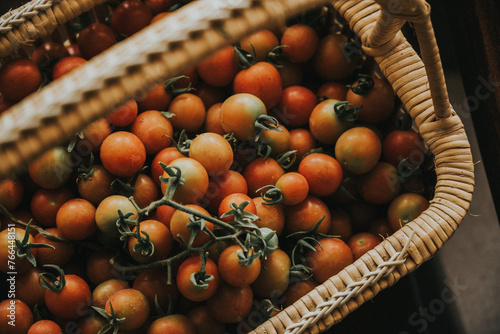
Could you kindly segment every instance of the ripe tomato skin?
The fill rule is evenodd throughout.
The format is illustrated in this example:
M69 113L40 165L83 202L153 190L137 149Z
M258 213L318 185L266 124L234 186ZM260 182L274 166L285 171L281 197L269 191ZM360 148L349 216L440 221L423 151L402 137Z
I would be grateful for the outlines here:
M380 161L368 172L359 176L357 179L358 185L358 191L361 197L367 202L375 204L386 204L393 200L400 192L401 184L396 167L386 162Z
M143 112L148 110L152 110L165 111L170 103L172 99L172 95L167 92L163 83L160 83L155 86L146 92L139 98L137 100L138 107L140 112Z
M112 30L121 38L130 36L150 24L153 17L151 10L145 3L137 0L126 0L119 5L112 13L110 23Z
M77 178L76 182L78 191L80 197L90 202L95 206L99 205L102 200L107 197L113 195L111 184L116 178L108 172L103 165L99 164L95 164L93 167L93 171L90 175Z
M144 0L145 4L150 8L153 14L154 15L155 15L161 12L167 12L168 9L173 5L173 1L171 0Z
M298 127L307 125L311 114L317 103L316 95L308 88L301 86L292 86L283 89L281 99L277 107L277 114L282 124L292 127Z
M320 39L316 52L312 60L315 71L319 76L326 80L335 81L341 80L346 78L354 71L358 64L360 59L359 55L346 53L342 49L348 41L346 36L341 34L329 34Z
M238 93L230 96L222 104L220 113L221 120L221 124L226 133L233 133L238 140L249 140L254 138L257 134L257 130L254 125L259 116L267 114L266 106L260 98L252 94L244 93Z
M255 56L255 60L258 62L267 60L267 54L280 45L277 36L271 31L266 29L262 29L248 35L240 39L239 43L241 48L246 51Z
M242 174L247 181L248 187L248 194L253 197L254 196L260 196L265 190L257 191L261 188L267 185L274 185L279 178L285 173L284 169L280 166L276 160L272 158L265 159L261 157L258 157L248 164L244 170Z
M64 45L56 42L49 41L43 43L36 48L33 52L31 56L31 60L37 64L42 63L48 59L46 58L61 57L65 57L70 55Z
M296 205L303 201L309 193L309 184L306 178L301 174L297 172L287 172L280 177L277 181L275 185L280 190L283 197L283 201L282 204L287 206Z
M106 115L106 119L113 125L120 127L124 127L129 125L133 123L136 118L138 114L138 103L132 99L117 107L110 113Z
M309 129L315 139L324 144L334 145L338 139L342 134L353 126L353 121L345 120L338 116L334 109L336 104L342 102L334 99L327 99L317 104L311 113L309 120Z
M85 274L88 282L95 286L105 281L110 279L117 278L118 273L113 267L109 261L115 256L115 253L111 251L107 251L103 252L94 251L89 254L85 267Z
M242 320L250 313L253 302L253 293L251 288L249 285L242 287L235 287L226 283L222 280L217 291L213 297L206 301L206 305L209 307L212 317L218 321L226 324L235 323Z
M184 157L173 160L168 166L177 166L181 171L181 177L184 178L185 182L177 187L173 196L173 199L183 204L191 204L196 203L203 198L208 188L209 179L208 174L203 166L197 161L191 158ZM161 188L164 195L167 188L167 183L162 183ZM165 171L162 177L168 178L169 176Z
M57 146L45 152L35 160L29 164L28 169L29 174L32 180L39 186L46 189L55 189L64 185L69 179L73 170L72 163L68 151L63 146Z
M27 58L18 58L10 61L2 66L0 70L0 93L9 100L14 101L19 101L34 92L37 91L42 83L42 75L35 62Z
M98 285L93 289L92 294L92 304L97 307L101 308L105 307L106 302L113 293L119 290L130 288L128 282L118 279L110 279L103 282Z
M211 317L209 308L205 305L200 305L195 307L188 311L186 315L195 328L197 334L225 334L225 324L218 321Z
M238 261L239 260L238 253L241 252L243 253L243 249L238 245L232 245L228 247L220 254L218 262L219 276L227 283L236 287L241 287L248 286L256 280L261 270L261 262L260 258L255 259L251 265L240 264Z
M419 166L425 161L425 147L424 142L419 133L409 130L393 130L384 138L382 153L385 160L396 167L399 167L399 163L406 158L407 163L413 166Z
M189 300L197 302L205 301L213 296L217 290L219 282L219 274L217 265L209 258L206 259L205 268L207 275L213 276L213 280L208 281L208 288L200 288L194 285L191 279L192 274L195 274L199 272L201 268L201 260L200 256L195 255L184 260L177 271L176 280L177 286L181 294Z
M302 24L295 24L286 28L281 37L281 43L279 44L287 46L283 48L283 53L287 58L296 63L303 63L312 58L315 53L319 43L319 37L315 30L309 26Z
M145 208L154 201L159 200L161 196L160 195L160 190L151 177L145 174L140 173L138 176L134 185L134 191L132 195L137 205L141 208Z
M21 289L17 289L16 293L16 297L21 300L25 303L32 309L36 304L43 304L44 302L45 289L38 283L39 275L41 272L40 268L32 267L32 268L16 277L16 285L24 287Z
M162 268L151 268L145 270L138 275L134 280L132 287L133 288L143 293L146 297L149 303L151 313L156 315L155 304L155 298L163 310L167 310L170 300L174 303L178 300L179 292L174 281L172 284L168 284L167 275L167 271Z
M225 173L221 175L210 178L209 185L205 197L209 208L212 212L217 213L221 201L227 196L233 193L242 193L246 195L248 192L248 186L246 181L242 174L236 171L230 170Z
M189 222L189 214L180 210L175 210L170 220L170 228L173 236L177 242L181 242L179 240L180 237L186 244L188 244L192 233L192 229L187 226ZM210 240L210 236L204 232L199 231L193 241L192 246L195 247L199 247L205 244ZM193 204L189 204L185 207L196 211L207 216L210 216L209 212L200 206ZM205 221L205 225L209 230L214 231L214 226L212 222Z
M351 216L343 209L339 208L331 209L331 225L329 230L328 235L339 236L341 240L347 242L352 235Z
M270 156L275 157L275 158L286 152L290 151L290 136L289 132L287 128L281 124L279 124L277 129L281 131L267 130L262 132L259 139L261 143L265 144L266 146L270 148Z
M189 150L189 157L194 159L201 163L205 168L209 176L214 176L221 175L227 172L233 163L233 156L234 158L232 147L226 139L220 135L215 133L206 132L196 136L192 141Z
M4 299L0 304L0 316L2 320L0 323L0 332L7 334L23 334L27 332L33 323L33 315L31 310L25 303L18 299ZM14 315L15 325L14 327L8 323L12 320L11 315Z
M79 50L84 59L89 59L97 55L110 47L116 43L115 34L111 28L104 24L99 22L96 22L89 25L82 30L78 37L77 42Z
M190 321L185 315L179 314L173 314L171 315L165 316L157 319L152 322L148 328L147 334L160 334L164 333L179 334L195 334L197 333L194 327Z
M366 127L359 126L348 130L340 136L335 145L335 156L342 166L345 169L351 173L357 175L365 173L372 169L376 165L379 160L381 155L382 147L380 140L376 133L372 130Z
M313 280L306 280L308 281L291 282L288 287L284 294L283 299L284 300L283 305L285 308L291 305L311 291L318 286L318 283Z
M254 294L264 298L275 298L281 296L287 290L289 283L289 274L291 265L291 261L287 253L278 248L272 253L267 256L267 258L262 261L262 268L259 275L255 281L251 284Z
M78 198L74 198L64 203L59 209L56 216L56 225L62 236L70 240L82 240L91 236L97 229L95 218L96 209L92 203L84 199Z
M293 86L300 85L302 81L303 73L301 66L298 64L294 63L287 59L282 59L277 63L281 66L277 68L279 73L282 80L282 84L283 88Z
M285 217L284 210L283 206L279 204L271 205L266 205L262 197L256 197L251 199L255 205L256 209L256 214L260 218L253 222L260 228L266 227L271 229L276 232L277 237L281 235L283 231L285 223Z
M86 314L91 304L91 291L86 281L77 275L67 274L65 277L65 285L61 290L57 292L49 290L46 290L45 295L45 304L51 313L55 316L67 320L75 320Z
M282 86L281 77L278 71L274 66L267 62L258 62L251 67L239 71L236 75L233 81L233 90L235 94L242 93L248 93L257 96L263 102L266 107L266 110L269 110L277 105L281 99L282 91Z
M216 133L223 136L226 132L222 126L220 113L221 113L222 102L216 102L207 109L206 117L204 127L205 132L209 132Z
M105 309L109 314L111 310L110 305L112 305L115 313L118 318L125 318L125 320L119 324L119 329L122 331L130 331L137 330L146 323L150 312L149 303L145 295L141 292L133 288L117 290L113 295L110 296L105 306Z
M350 237L347 243L352 252L353 256L353 260L355 261L368 251L377 246L380 242L380 238L372 233L366 232L360 232Z
M178 158L185 157L176 147L171 146L163 149L156 154L151 165L151 177L159 187L162 184L159 178L163 175L164 171L159 163L162 162L168 165L174 160Z
M338 81L328 81L323 84L317 89L316 94L319 98L334 99L340 101L345 101L347 93L349 89L346 85Z
M233 210L231 207L232 202L238 206L247 200L248 204L244 209L244 211L254 214L257 213L255 205L250 196L243 193L232 193L225 197L221 202L218 209L218 215L219 217L231 210ZM228 215L220 220L227 222L231 222L235 219L234 215Z
M93 122L85 127L82 131L84 138L77 143L76 147L76 151L81 154L87 154L91 152L94 153L98 152L105 138L112 132L111 127L107 119L103 117Z
M166 259L172 248L172 235L169 229L162 223L156 220L148 219L140 222L140 226L141 236L146 237L141 233L148 233L150 242L154 245L154 253L150 256L143 255L139 252L134 250L134 247L138 242L137 238L133 237L129 238L128 247L129 252L136 261L140 263L148 263ZM132 232L137 232L137 227L133 228Z
M353 263L353 255L351 250L345 242L338 238L325 238L320 240L321 246L317 245L315 247L315 251L309 250L306 257L306 265L312 269L313 277L315 281L321 284L323 283L331 277L335 275L347 266Z
M175 97L171 102L169 106L168 111L174 115L169 119L175 129L180 130L184 129L189 132L197 132L203 125L205 120L206 114L205 106L200 97L190 93L184 93Z
M419 216L421 213L429 207L429 201L423 196L419 194L413 193L403 193L395 198L390 204L388 210L388 217L389 223L392 228L394 232L401 228L403 226Z
M24 187L23 183L16 179L12 178L8 178L0 181L0 202L8 211L12 211L16 209L21 203L23 199L24 193Z
M47 333L56 334L62 334L62 330L60 326L55 322L51 320L40 320L36 322L29 328L27 334L43 334Z
M74 69L86 63L88 61L82 57L78 56L69 56L67 57L62 58L54 65L52 73L52 79L55 80L66 74L70 72Z
M14 271L20 274L25 272L32 268L32 264L28 261L26 257L20 259L17 255L17 250L18 248L14 240L14 246L12 249L12 239L14 235L15 240L22 241L25 234L25 230L21 228L15 227L8 227L0 232L0 271L5 273ZM30 243L34 243L34 237L30 234L28 241ZM37 250L36 248L29 251L36 257ZM9 259L10 263L14 262L15 270L12 270L9 265ZM12 253L15 253L14 257L12 257Z
M74 253L75 249L75 244L68 242L63 242L53 241L47 238L43 234L39 233L35 236L35 243L42 243L51 245L55 247L54 249L46 248L41 248L37 250L36 259L38 267L45 264L54 264L62 267L69 262ZM62 236L60 232L57 228L48 228L44 230L53 235L60 237Z
M378 236L381 241L390 236L393 232L392 228L390 225L387 217L379 217L372 222L369 227L368 232Z
M118 230L116 226L116 221L120 218L117 210L120 210L124 215L130 212L134 214L129 218L133 219L137 216L137 211L133 205L126 196L119 195L112 195L107 197L100 203L96 209L95 216L95 220L98 227L105 235L113 237L117 237L119 235Z
M324 153L313 153L304 157L300 163L297 171L306 179L309 186L309 193L321 197L332 195L337 190L341 183L343 175L342 167L336 159Z
M317 230L320 233L326 233L329 231L331 223L331 213L324 201L317 197L309 194L304 201L296 205L287 207L285 211L285 230L288 234L301 231L309 231L323 218Z
M197 64L196 69L201 79L208 84L214 87L223 87L229 85L233 80L239 69L238 65L234 59L234 50L233 46L227 46L220 49Z
M395 103L395 95L390 84L384 79L373 77L374 85L367 93L362 95L358 94L352 89L349 90L346 95L346 100L356 106L363 106L358 113L358 120L361 122L365 122L373 124L378 124L387 119L392 114ZM357 81L353 84L356 85Z
M163 149L170 146L172 142L171 137L173 137L173 126L169 119L164 116L157 110L149 110L139 114L132 124L131 127L131 132L135 134L143 143L146 149L147 154L151 154L155 155Z
M101 146L100 155L101 161L104 167L112 174L119 177L130 177L137 173L143 166L146 159L146 150L144 145L140 139L135 134L125 131L119 131L111 134L104 140Z
M290 131L290 150L296 150L296 156L298 163L305 155L305 154L309 152L316 147L316 143L314 137L308 129L302 128L297 128Z

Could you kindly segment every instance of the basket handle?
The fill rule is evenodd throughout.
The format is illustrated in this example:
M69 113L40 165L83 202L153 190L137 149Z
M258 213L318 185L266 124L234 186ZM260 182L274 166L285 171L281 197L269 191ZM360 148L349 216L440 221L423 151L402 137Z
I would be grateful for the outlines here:
M437 119L450 117L452 112L444 77L444 73L434 32L430 17L430 6L425 0L375 0L381 7L380 14L366 43L366 50L376 49L378 53L391 50L390 49L400 41L398 34L405 23L408 21L413 23L417 38L420 46L421 56L429 82L429 86L435 114Z

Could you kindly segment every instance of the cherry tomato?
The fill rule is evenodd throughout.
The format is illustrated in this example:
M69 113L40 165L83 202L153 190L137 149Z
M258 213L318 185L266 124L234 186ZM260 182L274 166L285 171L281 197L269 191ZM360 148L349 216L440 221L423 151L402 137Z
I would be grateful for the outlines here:
M143 2L138 0L126 0L119 4L117 8L115 8L111 16L110 25L113 31L121 38L129 37L143 28L149 25L153 17L150 7Z
M161 12L166 12L174 3L174 1L170 0L144 0L145 4L151 9L151 12L155 15Z
M221 281L218 289L214 296L205 302L208 307L209 307L211 315L216 320L226 324L239 322L250 313L253 302L253 293L250 285L242 287L235 287L222 281Z
M218 103L222 103L228 96L228 92L225 87L215 87L208 84L202 81L198 84L196 94L202 99L208 114L208 109ZM217 131L207 130L208 131L214 132L218 133ZM205 121L208 122L208 120Z
M272 158L265 159L261 157L259 157L250 162L243 172L243 175L247 181L248 187L248 194L251 196L260 196L266 189L258 191L261 188L267 185L274 185L279 178L285 173L284 169L280 166L276 160Z
M231 146L227 140L222 136L215 133L206 132L196 136L192 141L189 150L189 157L198 161L204 166L209 176L214 176L221 175L227 172L233 163L233 151Z
M251 285L254 293L258 296L265 298L276 298L282 295L287 290L289 283L289 278L291 263L291 261L287 253L280 249L277 249L267 256L262 262L262 268L256 280Z
M304 201L296 205L287 207L285 211L285 230L288 234L301 231L310 231L322 218L322 220L317 230L320 233L326 233L329 231L331 223L331 213L324 201L319 198L309 194Z
M269 110L277 105L281 99L282 91L282 86L281 77L278 71L274 66L267 62L259 62L246 69L240 70L236 75L233 81L233 90L235 94L246 93L257 96L264 104L267 110Z
M201 79L208 84L215 87L223 87L229 85L233 80L239 70L239 68L234 58L234 47L229 45L218 50L214 53L197 64L196 69Z
M287 172L280 177L277 181L275 185L281 192L283 199L282 204L290 206L299 204L301 202L306 198L309 193L309 184L306 178L302 174L295 172Z
M120 195L112 195L103 199L96 209L95 214L95 221L99 230L103 232L107 236L115 237L119 235L116 225L117 220L120 218L118 211L121 211L124 216L128 213L134 213L130 218L134 220L137 214L136 209L127 197Z
M149 303L145 295L141 292L133 288L117 290L113 295L110 296L105 305L105 309L109 314L111 311L111 305L117 318L123 318L123 321L119 323L118 328L122 331L130 331L137 330L145 324L149 316L150 312Z
M92 251L88 256L87 261L85 267L85 273L88 281L95 286L107 280L115 278L119 278L120 273L114 269L110 262L110 261L116 254L111 251Z
M200 305L195 307L188 311L186 315L195 328L196 334L225 334L225 324L222 323L214 319L210 314L209 308L205 305Z
M66 74L70 72L74 69L86 63L88 61L87 60L81 57L77 56L70 56L62 58L54 65L52 72L52 79L55 80Z
M82 240L91 236L97 229L96 220L95 222L96 209L94 205L85 199L77 198L67 200L59 209L56 216L56 225L62 236L70 240Z
M37 64L41 63L42 64L50 59L59 57L60 58L65 57L70 55L66 49L63 44L58 43L50 41L47 41L38 46L33 52L31 56L31 60Z
M201 269L201 260L200 256L192 256L183 261L178 270L176 278L177 286L181 294L189 300L198 302L205 301L213 296L217 290L219 282L219 274L217 266L210 258L206 258L205 269L205 274L214 277L211 279L206 281L207 286L203 287L200 287L194 284L193 280L197 280L196 276L198 276Z
M222 126L226 133L232 133L239 140L247 140L254 139L258 133L257 129L254 125L259 116L263 115L267 115L266 107L261 99L254 95L246 93L233 94L222 103L220 114Z
M0 232L0 271L5 273L14 271L20 274L25 272L33 267L26 257L19 257L17 254L18 248L17 241L21 242L24 238L25 234L25 230L21 228L9 226L9 227L1 231ZM34 238L30 233L28 241L31 244L35 242ZM35 248L29 250L32 255L36 257L37 249Z
M244 177L237 171L230 170L225 173L221 175L210 178L209 185L206 193L205 198L211 211L217 213L220 203L225 197L233 193L242 193L246 195L248 192L248 186L246 181Z
M381 241L386 238L393 234L393 230L390 225L387 217L380 217L376 219L370 224L368 231L369 232L377 236L378 236Z
M244 250L238 245L232 245L228 247L219 255L218 266L220 277L227 283L236 287L242 287L252 284L257 278L261 269L261 263L260 258L255 259L250 265L238 262L240 258L238 253L244 254ZM248 255L252 254L250 250L247 254Z
M48 333L55 334L62 334L62 330L60 326L55 322L51 320L38 320L37 322L33 323L33 324L29 329L27 333L28 334L44 334Z
M317 146L314 137L308 129L302 128L296 128L298 129L293 129L289 131L290 137L290 150L294 150L296 151L295 155L298 162L300 162L303 157Z
M106 169L112 174L119 177L130 177L137 173L143 166L146 160L146 150L144 145L140 139L135 134L125 131L119 131L113 133L106 137L101 146L100 153L101 162Z
M179 237L188 245L193 231L188 225L190 221L189 216L191 215L187 213L180 210L175 210L170 220L170 227L172 234L176 241L180 242ZM198 231L192 242L192 247L199 247L204 245L210 240L210 236L202 231ZM190 209L210 217L210 215L208 212L200 206L192 204L189 204L185 206ZM214 226L212 222L205 221L205 227L213 232Z
M75 151L82 155L87 155L91 152L94 153L98 152L105 138L112 132L111 127L109 123L106 118L100 118L93 122L88 125L82 130L83 138L76 144Z
M65 277L65 286L59 291L46 290L45 295L45 304L49 311L55 316L67 320L76 320L86 314L90 307L91 303L91 291L86 281L77 275L67 274Z
M283 89L281 100L277 106L277 116L284 125L292 127L298 127L307 125L311 114L317 103L316 95L308 88L301 86L291 86Z
M259 141L267 147L270 151L270 155L273 157L277 157L286 152L290 151L290 134L287 128L280 124L279 123L277 130L267 130L262 132L260 136Z
M231 206L233 203L238 206L245 202L249 202L248 203L243 210L250 213L255 214L257 213L255 204L249 196L245 194L241 193L232 193L225 197L221 202L218 209L218 215L219 217L233 209ZM220 219L226 222L232 222L237 218L232 214Z
M323 153L313 153L304 157L300 163L297 171L306 179L309 186L309 193L318 196L328 196L333 194L337 190L341 183L343 175L342 168L339 162L335 158Z
M153 202L160 199L160 192L161 194L159 187L155 183L152 178L145 174L141 174L138 175L136 180L133 186L134 187L134 191L132 195L134 198L134 200L139 207L140 208L145 208Z
M333 99L327 99L317 104L310 115L309 122L309 129L316 140L324 144L334 145L338 139L342 134L353 126L353 119L348 115L349 111L345 107L345 102Z
M8 178L0 181L0 202L8 211L12 211L16 209L21 203L23 199L24 193L24 185L18 180L14 178Z
M419 133L411 130L392 130L385 138L383 142L382 154L386 161L398 168L401 161L406 159L406 163L412 166L419 166L425 161L425 147L424 142Z
M26 58L20 58L9 61L0 68L0 93L6 98L13 101L19 101L34 92L38 90L42 83L43 78L41 73L34 61Z
M309 26L302 24L295 24L286 28L281 37L281 45L285 46L282 50L284 55L294 62L299 63L303 63L312 58L315 53L319 43L319 37L315 30Z
M156 110L151 110L140 113L131 125L131 132L135 134L143 143L146 149L147 154L156 154L161 151L161 150L170 146L172 142L171 138L173 137L173 126L169 119L162 115L162 113Z
M162 310L167 310L170 303L175 303L178 299L179 292L175 284L175 280L170 284L168 283L167 272L164 268L150 268L141 272L134 280L132 288L133 288L143 293L146 297L149 303L151 314L157 315L155 308L155 302L157 301Z
M403 193L395 198L390 204L388 210L388 215L389 223L393 230L396 231L406 224L418 217L419 215L429 207L429 201L423 196L419 194L413 193Z
M64 185L69 179L73 170L73 165L70 158L70 155L65 147L57 146L45 152L35 160L29 164L28 169L29 174L32 180L39 186L46 189L55 189Z
M79 50L84 59L89 59L99 54L110 47L116 43L115 34L111 28L105 24L99 22L95 22L87 26L82 30L78 36L77 42Z
M371 170L378 162L381 156L382 146L379 138L374 131L366 127L359 126L348 130L340 136L335 145L335 156L342 166L344 168L351 173L357 175L365 173Z
M334 208L336 209L331 210L331 225L329 230L328 235L339 236L341 240L347 242L352 235L351 217L344 209L338 208Z
M338 238L325 238L320 240L320 245L315 245L315 251L308 251L306 257L306 265L312 269L313 276L314 280L321 284L323 283L331 277L337 274L348 265L353 264L353 255L351 250L345 242Z
M205 106L200 97L190 93L184 93L175 97L171 102L169 106L168 111L174 115L170 119L170 120L174 128L180 130L184 129L189 132L197 132L203 125L205 120L206 114Z
M31 310L25 303L18 299L4 299L0 304L0 316L2 320L0 323L0 332L8 334L22 334L27 333L29 329L33 323L33 315ZM11 324L15 324L14 326Z
M283 231L285 223L285 217L284 210L283 206L278 204L272 205L267 205L262 197L256 197L252 199L252 200L255 205L256 209L256 213L259 218L253 222L260 228L266 227L271 229L276 232L277 237L281 235Z
M353 260L355 261L368 251L372 249L380 243L380 239L378 236L368 232L360 232L350 237L347 243L352 252L353 256Z
M57 265L61 267L67 264L70 260L74 253L75 249L75 244L69 242L55 241L51 240L39 232L35 237L35 243L42 243L52 245L55 249L47 248L41 248L37 250L36 257L37 265L52 264ZM56 228L48 228L44 231L49 233L58 237L62 237L60 231Z
M248 35L240 39L239 44L242 49L246 51L255 56L255 61L266 61L269 53L274 49L279 46L279 42L277 36L271 31L266 29L262 29Z
M357 179L358 185L358 190L361 197L369 203L378 204L386 204L393 200L399 193L401 188L401 184L396 167L386 162L380 161L368 172L359 176Z
M283 303L283 307L287 307L291 305L304 296L310 292L319 285L313 280L305 280L307 281L291 282L288 287L288 288L285 292L283 298L284 302Z
M200 201L204 196L208 188L209 179L208 174L202 164L191 158L184 157L173 160L168 166L174 166L179 168L181 172L181 176L185 182L177 187L173 196L174 200L184 204L191 204ZM167 188L167 183L162 183L161 188L164 195ZM164 178L170 178L166 171L163 175Z
M135 120L138 114L138 105L135 100L131 99L116 108L110 113L106 115L106 119L113 125L120 127L124 127L132 124Z
M220 135L226 134L226 132L222 126L221 119L221 112L222 102L217 102L207 109L206 117L204 127L205 132L209 132L216 133Z
M277 69L281 77L282 83L283 88L300 85L302 81L303 75L303 70L299 64L294 63L286 59L282 59L278 61L279 66Z
M90 171L81 173L76 180L77 187L80 197L90 202L95 206L99 205L99 203L107 197L114 194L111 185L116 178L108 172L102 164L95 164Z
M132 257L139 263L148 263L161 260L166 259L172 248L172 235L169 229L162 223L156 220L150 219L141 221L139 225L140 227L141 237L145 237L147 233L150 242L153 246L153 252L150 256L142 254L140 250L135 249L136 245L139 243L137 237L130 237L128 241L128 250ZM133 234L137 232L137 226L132 230Z
M151 165L151 174L152 178L159 187L162 184L159 178L163 175L164 171L159 163L162 162L168 166L174 159L185 157L176 147L167 147L158 152L155 156Z
M147 334L159 334L163 333L182 334L195 334L197 333L195 328L188 318L184 315L180 314L172 314L170 315L164 316L155 320L149 325L148 329Z
M101 283L94 288L92 292L92 304L97 307L104 308L107 301L111 295L117 291L124 289L130 288L129 284L126 281L118 279L110 279Z
M140 112L145 112L143 111L151 110L166 111L172 99L171 94L167 92L165 88L164 83L160 83L144 93L141 97L137 99L138 108Z
M39 275L42 271L38 268L33 267L25 272L16 276L16 285L19 287L24 287L21 289L16 289L16 297L21 300L25 303L32 309L36 304L42 305L44 302L45 289L39 284Z
M340 101L345 101L347 93L349 89L344 83L337 81L328 81L323 84L318 88L315 95L321 99L334 99Z

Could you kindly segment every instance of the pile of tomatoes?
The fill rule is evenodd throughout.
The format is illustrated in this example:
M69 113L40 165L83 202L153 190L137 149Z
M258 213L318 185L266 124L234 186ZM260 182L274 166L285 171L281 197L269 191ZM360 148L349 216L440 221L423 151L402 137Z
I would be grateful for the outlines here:
M2 333L246 333L345 268L428 207L434 185L432 157L388 83L333 10L327 6L289 20L286 26L275 30L260 30L240 40L238 44L222 48L180 76L165 82L124 103L113 112L85 127L67 144L50 149L16 175L0 182L0 195L2 227L0 234L0 270L8 283L0 307ZM98 21L87 20L85 15L68 24L69 39L64 43L39 41L30 56L5 62L0 69L1 112L40 88L189 2L169 0L114 0L93 10ZM17 326L4 321L10 316Z

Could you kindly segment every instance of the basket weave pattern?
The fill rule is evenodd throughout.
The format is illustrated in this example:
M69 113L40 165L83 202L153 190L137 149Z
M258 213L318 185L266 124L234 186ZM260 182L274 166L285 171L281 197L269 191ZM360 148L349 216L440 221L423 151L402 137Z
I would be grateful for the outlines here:
M395 9L392 1L339 0L335 1L313 0L221 1L195 1L94 58L85 65L20 102L0 118L0 153L1 159L0 176L4 177L33 159L45 149L69 139L74 133L111 110L114 106L132 96L137 96L157 83L179 74L214 51L237 40L250 32L283 24L287 18L311 8L329 3L345 18L353 32L359 36L366 54L374 57L381 70L414 120L429 149L435 157L437 180L435 195L426 211L331 279L256 329L253 333L309 333L319 333L329 328L384 289L392 285L434 255L455 232L468 210L474 186L474 169L469 143L460 119L454 112L449 102L443 73L429 15L430 7L423 1L400 0ZM5 57L26 41L50 34L56 25L67 21L103 1L61 0L34 16L29 13L27 22L19 23L16 18L0 39L0 56ZM361 281L394 256L408 252L408 256L391 264L390 274L370 280L370 284L321 318L302 329L292 328L306 315L317 310L318 306ZM399 30L406 21L411 21L415 26L421 49L421 57L417 54ZM28 117L32 120L28 126L25 121Z

